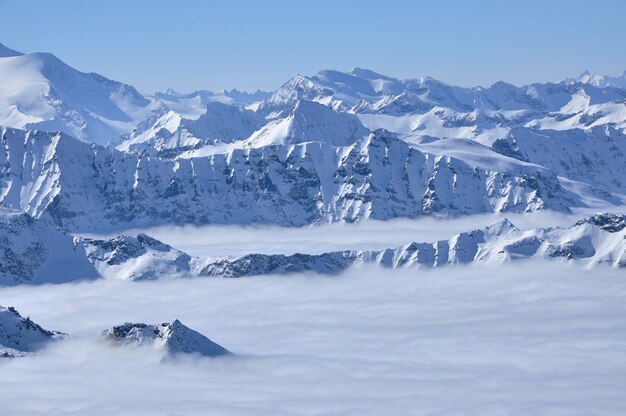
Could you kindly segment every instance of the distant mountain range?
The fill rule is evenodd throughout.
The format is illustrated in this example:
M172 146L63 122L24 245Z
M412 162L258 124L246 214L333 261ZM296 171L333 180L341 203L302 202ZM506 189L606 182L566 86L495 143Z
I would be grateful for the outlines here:
M0 285L59 283L88 279L153 280L165 277L240 277L301 272L313 272L323 274L337 274L351 267L361 265L375 265L386 268L427 268L461 264L499 264L527 259L555 260L571 262L586 267L603 265L626 268L626 215L602 213L576 221L572 226L540 228L523 231L504 218L482 229L469 230L455 235L446 240L408 242L400 247L391 247L380 250L352 250L310 254L305 253L277 254L252 253L238 257L196 257L176 249L145 234L133 236L122 235L107 239L73 238L57 228L42 220L33 220L25 214L5 215L0 224L0 234L8 236L0 238L0 252L4 253L0 270ZM36 227L29 226L32 222L44 224Z
M358 68L346 73L327 69L313 76L295 76L274 92L204 91L182 94L170 89L146 96L133 87L94 73L81 73L49 53L22 54L0 44L0 207L3 211L0 241L5 247L2 281L39 281L41 270L79 250L84 252L64 278L94 278L103 275L126 278L148 278L157 270L183 274L191 271L189 256L145 237L115 241L73 241L65 232L170 224L202 224L213 223L303 225L429 215L454 216L490 212L527 212L545 209L567 212L576 207L607 209L623 206L626 200L626 74L616 77L586 74L557 83L539 83L518 87L501 81L489 87L462 88L429 78L400 80ZM132 270L112 267L120 260L107 248L120 244L139 251L169 253L157 268ZM20 229L19 239L12 230Z

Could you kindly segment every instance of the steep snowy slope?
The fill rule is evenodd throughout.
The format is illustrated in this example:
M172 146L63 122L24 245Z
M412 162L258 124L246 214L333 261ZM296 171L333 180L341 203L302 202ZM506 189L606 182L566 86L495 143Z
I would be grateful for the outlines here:
M384 219L425 215L460 215L485 212L523 212L544 209L567 211L572 207L585 205L586 196L563 189L553 171L509 158L504 170L481 167L460 159L421 151L387 132L377 131L347 146L335 146L320 142L311 142L235 150L205 157L173 160L131 155L82 143L63 135L5 129L1 138L5 151L0 153L1 177L0 203L5 207L19 208L36 217L46 212L66 227L77 230L114 225L150 225L168 223L270 223L284 225L303 225L322 222L355 221L367 218Z
M72 68L50 53L19 54L7 52L6 48L0 50L0 125L17 128L38 129L64 132L82 140L104 144L119 141L121 135L132 130L135 125L158 111L162 111L158 103L153 103L141 95L131 86L114 81L94 73L83 73Z
M57 283L85 279L92 279L99 276L87 259L84 250L74 245L72 237L59 230L57 226L44 217L37 220L25 214L0 208L0 286L24 283L32 284L51 283Z
M266 113L283 110L294 105L297 101L314 101L328 106L337 110L347 110L355 106L363 101L370 102L385 96L400 94L406 89L402 81L383 76L372 71L357 68L348 73L332 70L324 70L315 75L310 77L299 75L289 80L261 104L260 110Z
M191 268L190 264L191 260L190 256L144 234L140 234L136 237L120 236L107 240L87 239L77 239L77 244L84 247L88 259L96 268L101 276L106 278L140 280L156 279L160 277L174 277L189 276Z
M213 147L217 145L245 139L267 122L256 113L238 106L212 102L206 106L205 113L195 120L183 118L180 114L170 111L142 122L123 142L118 145L117 149L134 153L152 153L165 156L170 155L177 155L182 152L206 145Z
M611 76L605 75L593 74L588 71L584 71L578 78L577 81L587 84L602 88L607 87L615 87L619 88L626 89L626 70L621 74L617 76Z
M503 138L495 141L492 145L493 149L503 154L520 160L527 161L547 167L557 172L560 176L597 185L612 191L626 193L626 136L623 132L610 127L596 127L586 130L576 129L564 131L548 130L540 130L525 128L514 128Z
M371 130L382 128L401 134L418 134L438 137L471 138L488 141L503 137L511 127L522 126L563 130L608 125L621 129L626 128L626 89L618 82L595 83L570 80L558 83L536 84L519 87L502 82L496 83L489 87L463 88L449 85L431 78L399 80L358 68L347 73L335 71L322 71L311 77L297 76L286 83L260 105L259 111L266 115L275 116L291 108L300 100L310 100L326 105L338 111L357 113L363 124Z
M626 216L604 213L581 220L570 228L550 228L521 231L507 220L501 220L481 230L475 230L458 234L450 239L429 243L414 242L401 247L375 251L355 251L333 252L315 255L296 254L292 255L273 255L253 254L237 258L206 259L197 272L201 275L228 277L238 277L268 274L279 274L308 271L327 274L336 274L356 264L375 264L388 268L425 267L437 267L452 264L481 263L493 263L498 264L514 260L533 258L573 261L586 266L602 264L618 267L626 267Z
M426 113L435 107L447 108L459 113L480 110L525 111L546 113L558 111L573 100L586 96L592 105L607 102L620 102L625 96L619 85L595 83L569 80L559 83L535 84L519 87L503 82L498 82L489 87L464 88L450 85L432 78L409 79L405 80L395 79L367 70L357 68L347 73L326 70L310 77L298 75L287 82L263 102L260 108L265 112L293 106L299 100L315 101L339 110L350 110L361 113L367 112L389 114ZM400 111L389 111L393 108Z
M190 256L144 234L140 234L135 237L120 236L106 240L83 238L74 238L60 231L57 226L46 218L34 219L26 214L0 209L0 286L24 284L60 283L88 279L104 278L138 280L154 279L165 276L170 277L182 277L191 275L196 263Z
M16 309L11 307L7 308L0 306L0 358L7 358L20 357L35 352L44 347L49 343L66 337L67 335L57 331L50 331L46 330L28 318L23 318Z
M163 350L168 356L172 357L181 354L197 354L208 357L214 357L232 355L229 351L212 341L208 338L184 325L179 320L175 320L169 323L150 325L139 323L126 323L112 328L103 332L102 336L110 342L117 345L147 346Z
M325 106L312 101L298 101L291 112L285 117L269 123L260 130L254 133L247 141L246 146L253 147L261 147L275 145L295 144L309 142L318 142L334 146L344 146L352 144L369 133L355 116L336 112Z
M162 103L168 108L185 118L190 119L196 119L204 113L204 109L209 105L213 103L220 103L232 105L251 105L267 98L271 94L258 90L252 93L245 92L234 89L230 90L223 90L216 93L211 91L204 90L200 90L187 94L182 94L172 89L154 94L154 98Z
M626 267L626 215L603 213L581 220L568 228L541 228L521 231L507 220L501 220L485 228L460 233L449 239L432 242L414 242L401 246L381 250L341 251L318 254L294 254L290 255L253 253L239 257L210 258L190 256L144 234L140 234L136 237L120 236L108 239L75 238L75 249L71 255L56 260L61 267L40 267L37 282L65 282L85 278L83 274L71 274L73 264L84 264L86 272L95 277L133 280L199 276L238 277L268 274L282 274L311 271L326 274L336 274L354 265L363 264L375 264L388 268L411 267L436 267L450 264L471 263L499 264L515 260L534 258L573 261L587 267L601 264L616 267ZM10 266L16 255L7 257L8 267L0 284L35 283L34 279L17 279L21 270L39 266L38 259L31 254L20 255L20 268ZM19 239L46 239L49 230L37 227L43 220L32 220L19 231ZM39 244L33 251L46 253L50 246ZM0 228L0 243L10 231Z
M0 43L0 58L7 57L8 57L20 56L24 54L22 53L14 50Z

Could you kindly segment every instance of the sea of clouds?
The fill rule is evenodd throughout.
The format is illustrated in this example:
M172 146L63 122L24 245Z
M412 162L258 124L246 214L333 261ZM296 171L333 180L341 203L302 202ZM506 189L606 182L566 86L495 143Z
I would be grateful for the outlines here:
M275 254L292 254L297 252L312 254L318 254L331 251L352 250L376 250L396 247L414 242L431 242L442 239L448 239L458 233L485 227L498 220L506 218L522 229L559 226L569 227L579 220L596 212L618 212L626 208L607 207L605 208L577 209L572 213L559 213L547 210L530 213L485 214L442 219L430 217L420 217L413 219L397 219L386 221L367 220L352 224L338 223L289 228L265 225L248 226L228 225L176 226L167 225L148 228L127 229L87 234L82 234L89 237L108 238L121 234L135 236L142 231L176 248L196 256L240 256L252 253Z
M0 305L13 306L46 328L64 331L75 336L30 357L0 361L0 414L4 416L47 415L523 415L622 415L626 414L626 279L623 271L601 268L586 270L559 263L520 262L502 267L473 266L389 271L376 268L355 268L339 276L297 275L234 279L206 278L135 282L106 280L73 284L0 288ZM218 359L190 357L162 363L160 353L149 348L113 347L98 340L99 331L126 321L154 323L178 319L238 355Z

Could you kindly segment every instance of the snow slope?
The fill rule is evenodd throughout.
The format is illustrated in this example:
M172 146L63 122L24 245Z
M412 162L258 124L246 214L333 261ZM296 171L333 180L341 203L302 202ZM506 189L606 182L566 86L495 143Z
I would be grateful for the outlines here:
M12 307L6 308L0 305L0 358L11 358L24 356L34 352L42 348L47 344L53 341L65 338L68 335L57 331L50 331L46 330L28 318L22 317L16 309Z
M61 283L75 280L92 279L99 277L85 256L85 252L74 245L73 238L62 231L51 221L47 217L35 219L23 213L4 209L0 209L0 286L19 284Z
M381 250L332 252L314 255L297 254L291 255L273 255L253 254L235 258L207 259L198 271L199 275L235 277L270 274L280 274L310 271L326 274L336 274L354 265L365 264L374 264L389 268L437 267L453 264L484 263L499 264L524 259L560 259L588 267L601 264L622 268L626 267L626 216L604 213L581 220L569 228L544 228L521 231L506 219L498 221L483 229L460 233L447 240L442 240L432 243L413 242L400 247Z
M184 118L177 112L170 111L147 120L139 125L124 141L117 146L118 150L136 153L151 153L166 156L170 153L176 155L187 150L195 149L204 145L212 145L216 143L227 143L248 138L252 133L264 125L265 120L254 112L235 105L228 105L217 102L210 102L205 109L205 113L195 120Z
M149 325L141 323L126 323L112 328L103 332L102 336L111 343L118 345L149 346L154 348L163 350L168 356L172 357L181 354L197 354L202 356L211 357L225 356L231 354L228 350L215 343L208 338L184 325L179 320L175 320L169 323L165 323L154 325Z
M87 258L91 262L102 277L118 279L141 280L156 279L163 276L172 277L188 276L190 272L190 256L144 234L140 234L135 237L119 236L109 240L83 239L78 239L78 244L84 246Z
M619 88L626 89L626 70L617 76L602 75L590 73L589 71L585 71L578 77L577 81L583 83L592 85L598 87L615 87Z
M168 89L162 92L155 93L153 98L161 102L168 108L187 119L197 119L203 114L206 107L214 103L221 103L231 105L252 105L268 97L270 93L258 90L256 92L250 93L233 89L229 91L223 90L216 93L211 91L204 90L200 90L185 94L180 93L172 89Z
M159 118L169 111L173 111L180 117L196 119L205 113L208 104L217 103L248 105L265 98L268 94L261 91L250 93L234 90L215 93L200 90L190 94L180 94L172 90L144 96L131 86L94 73L83 73L71 67L52 54L48 53L23 54L0 44L0 126L24 129L37 129L49 131L60 131L86 142L103 144L120 142L123 136L131 133L137 125L149 119Z
M81 143L65 135L4 129L1 137L5 150L0 156L2 167L0 205L22 210L37 218L48 212L59 224L76 231L115 226L142 226L172 223L184 224L227 223L245 224L264 223L295 226L338 221L354 222L367 218L386 219L424 215L463 215L487 212L525 212L546 209L568 212L571 207L586 206L591 197L583 186L573 191L563 187L553 171L491 152L505 162L493 167L417 149L394 135L384 131L374 132L349 145L337 146L318 141L245 149L237 148L226 153L176 160L129 154ZM619 203L605 192L602 196L609 203Z
M42 267L39 258L31 254L9 256L5 262L10 266L3 268L4 280L0 281L0 286L20 283L61 282L84 278L88 276L122 280L152 280L163 278L212 276L217 277L238 277L271 274L286 274L311 271L324 274L337 274L355 265L374 264L389 268L440 267L445 265L474 263L501 264L524 259L558 260L571 261L585 267L604 265L621 268L626 267L626 215L603 213L582 219L569 227L538 228L521 231L505 218L484 228L458 233L450 238L433 242L412 242L399 247L392 247L380 250L358 250L332 251L315 254L296 253L292 255L253 253L237 257L221 257L191 256L144 234L133 237L122 235L107 239L75 238L71 252L63 257L51 257L56 263ZM49 230L35 227L42 221L30 219L31 229L21 229L16 239L25 236L35 239L49 239ZM34 252L47 254L49 249L60 249L39 243ZM22 270L38 270L37 279L24 278ZM79 264L84 267L83 274L73 274L67 271ZM0 241L5 241L8 231L0 229ZM11 261L19 257L20 269L11 265Z
M110 80L98 74L77 71L49 53L12 54L3 49L0 52L0 125L10 127L64 132L81 140L103 144L119 141L121 135L129 131L138 123L159 110L157 105L144 97L133 87L119 82Z

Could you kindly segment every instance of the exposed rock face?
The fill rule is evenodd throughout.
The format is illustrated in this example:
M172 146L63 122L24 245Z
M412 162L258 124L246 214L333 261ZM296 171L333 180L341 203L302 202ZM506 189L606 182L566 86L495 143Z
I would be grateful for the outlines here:
M509 164L504 171L476 167L460 159L423 152L385 131L377 131L348 146L337 147L318 142L235 150L210 156L176 160L137 156L80 143L64 135L21 131L6 129L1 136L6 152L0 152L2 190L0 204L20 208L36 218L47 213L65 228L77 230L111 226L142 226L167 223L266 223L294 226L325 222L344 221L352 222L367 218L386 219L424 215L461 215L488 212L525 212L548 208L567 212L570 207L584 205L582 196L564 189L553 172L533 165Z
M624 215L607 213L601 214L595 214L591 217L582 220L576 223L577 226L582 226L586 224L591 224L601 229L610 233L615 233L623 231L626 226L626 218Z
M591 217L580 221L570 228L550 228L521 231L507 220L501 220L483 229L460 233L448 240L441 240L433 243L415 242L400 247L376 250L332 252L315 255L294 254L289 256L256 254L235 258L205 260L198 270L199 275L232 277L310 271L327 274L336 274L354 265L363 264L374 264L389 268L422 267L438 267L451 264L486 263L498 263L529 258L552 259L557 258L581 262L588 265L605 264L616 267L626 267L626 216L614 214L597 214Z
M35 323L29 318L22 317L15 308L11 307L7 308L0 306L0 358L5 358L20 357L37 351L53 341L65 338L68 335L57 331L44 330L40 325Z
M170 111L160 114L142 122L124 141L117 146L118 150L139 154L165 157L176 156L182 152L217 143L229 143L247 138L267 122L264 118L254 112L235 105L229 105L213 101L206 106L206 112L197 119L186 119L174 111Z
M51 221L46 217L39 219L35 219L26 214L0 209L0 285L58 283L82 279L93 279L98 277L98 273L87 260L83 249L74 245L73 238L62 231Z
M529 128L514 128L503 138L496 140L492 146L497 152L516 159L533 163L549 168L561 176L595 185L610 191L626 193L626 141L626 135L621 131L609 126L599 126L587 129L571 129L562 131L546 129L540 130Z
M407 245L379 250L344 251L313 254L272 255L253 253L239 257L211 258L193 257L142 233L136 237L120 236L108 239L75 238L73 244L70 237L58 231L53 235L48 227L39 228L45 223L22 214L14 214L10 227L0 231L0 242L9 241L1 254L5 259L0 268L4 277L0 284L7 285L23 283L63 282L79 279L99 277L136 280L155 279L162 277L192 277L196 276L237 277L272 274L283 274L308 271L325 274L336 274L354 265L363 264L377 264L383 267L439 267L449 264L468 263L501 262L531 258L574 260L589 265L606 264L618 267L626 267L626 216L619 214L601 213L579 221L569 228L544 228L522 231L505 219L482 229L460 233L447 240L432 242L413 242ZM78 274L68 274L68 270L82 271ZM55 234L59 240L48 239ZM60 252L60 258L51 255ZM52 266L42 269L43 264Z
M103 144L119 141L123 133L130 131L137 123L158 111L160 106L143 97L134 87L107 78L95 73L84 73L72 68L50 53L36 53L6 57L0 52L0 125L10 127L64 132L85 141Z
M192 258L188 255L144 234L140 234L136 237L120 236L108 240L86 239L78 240L84 247L89 260L103 277L134 280L144 280L155 279L163 276L174 277L190 275L190 263Z
M119 345L150 346L164 350L168 356L174 356L180 354L198 354L203 356L212 357L230 355L230 352L201 334L187 327L177 320L171 321L173 322L154 325L149 325L141 323L126 323L112 328L103 332L102 336L114 344Z
M213 259L207 260L198 270L198 274L202 276L237 277L270 274L281 274L311 271L327 274L335 274L341 272L354 263L355 257L350 251L344 252L333 252L320 255L295 254L291 255L274 255L252 254L237 258Z

